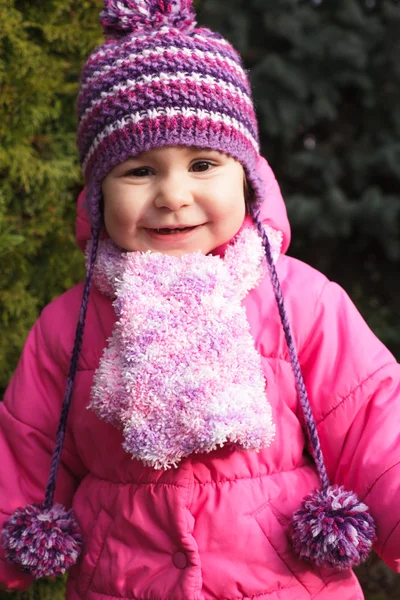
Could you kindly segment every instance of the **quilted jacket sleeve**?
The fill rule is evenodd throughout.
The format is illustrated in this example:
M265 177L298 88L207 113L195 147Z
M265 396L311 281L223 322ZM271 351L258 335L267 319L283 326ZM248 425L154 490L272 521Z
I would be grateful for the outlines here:
M316 304L310 333L300 352L300 358L310 399L317 423L323 452L331 482L344 485L346 489L355 491L368 506L377 524L378 539L375 550L393 570L400 572L400 366L386 348L373 334L345 292L336 284L327 281Z
M0 405L0 529L11 514L19 507L30 503L43 501L56 436L68 365L61 365L57 359L57 349L49 347L46 337L46 316L42 315L29 334L19 364L6 392L4 400ZM86 471L75 453L73 441L67 431L56 489L55 501L70 507L77 484ZM11 590L25 590L32 582L32 578L17 567L5 561L4 551L0 548L0 584Z

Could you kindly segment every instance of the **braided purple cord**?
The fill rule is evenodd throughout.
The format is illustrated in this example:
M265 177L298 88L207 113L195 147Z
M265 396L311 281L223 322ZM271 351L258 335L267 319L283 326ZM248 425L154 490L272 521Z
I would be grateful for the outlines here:
M71 403L73 387L80 353L89 298L92 278L98 247L100 232L100 228L92 229L92 245L84 287L72 354L64 398L62 406L54 453L53 454L50 473L46 489L45 498L43 508L48 511L53 503L57 476L60 462L68 415Z
M80 528L72 509L67 510L59 504L53 505L57 475L59 469L66 427L83 335L93 273L101 228L92 227L92 245L82 298L72 354L56 439L46 491L43 505L37 503L18 508L3 526L1 538L1 543L8 561L17 565L37 579L44 576L53 577L63 574L76 563L82 548L82 538Z
M266 255L268 268L285 336L300 402L305 419L309 439L312 445L315 460L323 491L327 491L330 485L323 457L316 425L310 404L299 361L291 328L285 307L280 283L277 274L274 263L270 244L262 223L259 218L259 211L256 207L252 207L251 210L253 219L261 236Z

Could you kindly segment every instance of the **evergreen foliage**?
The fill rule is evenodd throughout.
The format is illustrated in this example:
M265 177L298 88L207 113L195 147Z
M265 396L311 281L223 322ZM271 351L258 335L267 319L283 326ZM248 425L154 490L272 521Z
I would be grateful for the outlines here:
M398 104L400 88L400 3L393 0L198 0L199 22L222 32L241 52L251 72L264 152L276 173L286 199L293 228L292 254L300 256L345 286L377 334L400 356L400 287L397 280L400 257L400 115ZM75 200L82 184L75 146L76 123L74 110L80 69L89 52L102 40L98 19L103 0L0 0L0 286L0 324L2 335L0 350L0 387L5 387L17 362L24 339L42 307L83 276L83 258L74 241ZM34 592L41 600L64 598L62 581L54 583L41 582L24 594L0 594L0 598L34 599Z
M74 109L81 65L88 53L101 39L101 31L97 21L102 2L71 0L43 0L39 2L20 0L0 0L0 147L0 254L1 266L0 313L2 336L0 348L0 387L5 387L15 366L28 331L43 306L82 277L83 272L82 257L74 242L74 200L80 188L81 180L75 146L76 121Z

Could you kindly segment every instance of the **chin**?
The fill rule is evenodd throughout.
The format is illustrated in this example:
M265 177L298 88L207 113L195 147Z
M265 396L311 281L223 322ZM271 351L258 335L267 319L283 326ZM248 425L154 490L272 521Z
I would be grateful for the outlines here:
M150 249L150 251L156 253L156 252L179 258L187 254L189 254L200 251L201 253L206 254L205 252L204 252L200 249L180 249L176 248L178 249L170 249L162 250L154 249Z

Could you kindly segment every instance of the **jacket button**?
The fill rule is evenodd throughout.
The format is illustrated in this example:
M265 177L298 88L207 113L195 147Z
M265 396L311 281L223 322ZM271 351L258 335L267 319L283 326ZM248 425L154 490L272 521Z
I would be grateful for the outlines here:
M178 551L173 554L172 559L174 566L179 569L184 569L186 568L188 564L188 560L186 554L183 552Z

